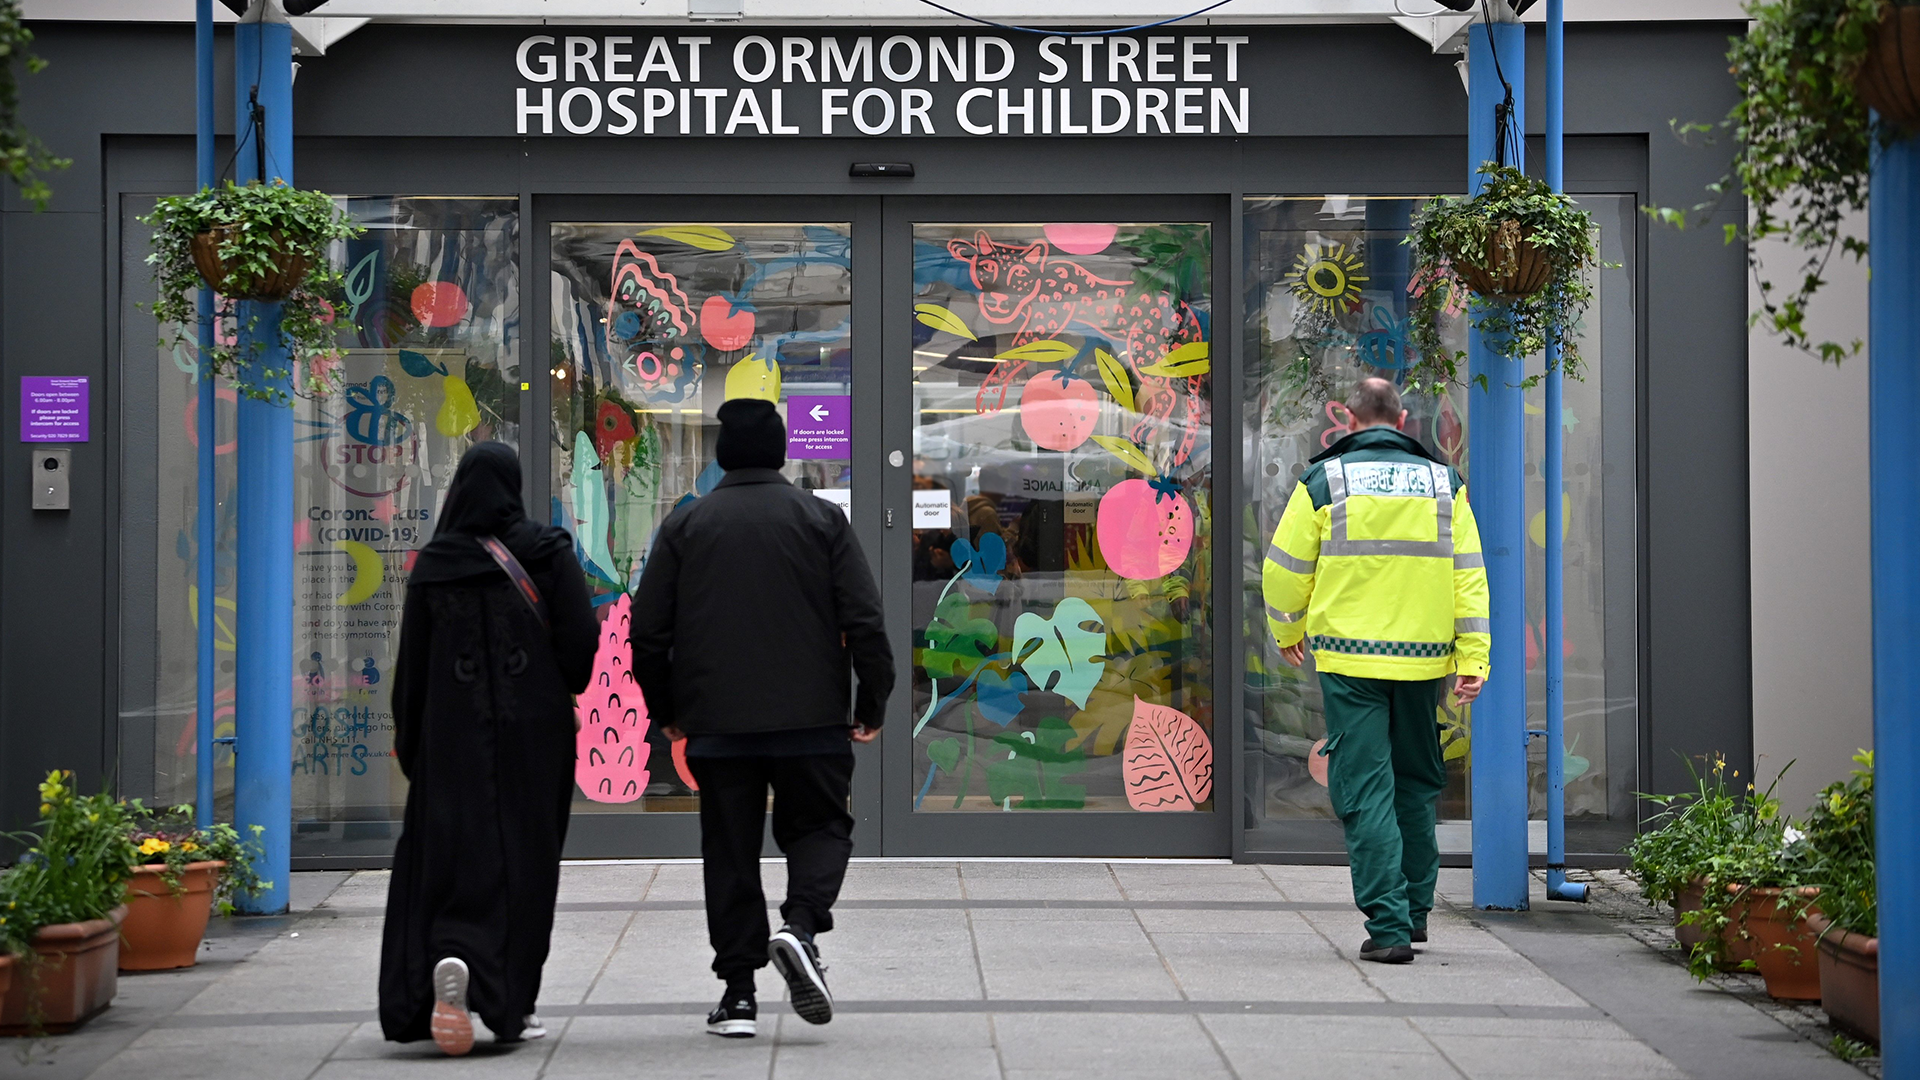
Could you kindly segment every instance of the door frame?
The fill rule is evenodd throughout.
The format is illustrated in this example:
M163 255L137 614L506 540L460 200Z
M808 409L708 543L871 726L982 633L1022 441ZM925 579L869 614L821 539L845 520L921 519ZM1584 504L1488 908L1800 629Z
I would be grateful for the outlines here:
M1231 526L1238 501L1239 440L1209 437L1213 471L1212 575L1214 808L1210 814L1081 811L920 813L911 807L916 790L912 746L912 470L904 466L883 468L885 503L900 526L885 530L879 562L886 619L896 646L898 681L883 739L885 855L900 857L1229 857L1233 850L1239 749L1233 707L1238 632L1239 528L1221 526L1223 507ZM1213 249L1209 328L1210 353L1215 359L1212 432L1238 432L1238 325L1232 257L1235 252L1233 206L1226 194L1207 195L1112 195L890 196L883 205L885 248L883 299L885 355L883 431L885 449L912 459L913 224L917 221L1082 221L1203 222L1211 224Z
M879 551L884 518L880 475L883 453L879 436L883 378L880 347L881 222L878 196L825 195L794 197L755 195L555 195L535 195L524 241L527 258L523 296L527 298L522 379L530 384L523 397L522 454L530 506L547 507L551 496L551 450L556 444L551 379L532 377L545 369L551 320L551 291L547 284L553 224L560 222L637 222L652 225L735 223L848 222L851 236L852 518L855 533L865 551ZM567 858L693 858L700 853L698 813L683 812L573 813L564 854ZM857 823L853 835L856 856L879 856L884 842L879 745L857 746L851 805ZM765 852L778 853L768 837Z

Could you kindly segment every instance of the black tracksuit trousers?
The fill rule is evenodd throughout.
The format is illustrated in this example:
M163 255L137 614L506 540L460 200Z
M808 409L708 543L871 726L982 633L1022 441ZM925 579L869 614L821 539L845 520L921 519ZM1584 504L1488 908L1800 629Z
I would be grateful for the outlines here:
M781 757L689 757L688 764L699 786L705 900L710 942L715 952L712 970L730 985L751 980L755 970L768 964L769 927L760 870L768 791L773 792L772 827L774 841L787 858L788 894L779 911L788 925L812 935L832 930L831 908L841 889L852 850L853 817L847 808L855 757L849 752Z

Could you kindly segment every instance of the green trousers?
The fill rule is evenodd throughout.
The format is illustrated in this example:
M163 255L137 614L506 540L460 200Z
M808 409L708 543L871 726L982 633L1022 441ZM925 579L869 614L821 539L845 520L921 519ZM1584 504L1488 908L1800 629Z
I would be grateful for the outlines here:
M1320 676L1328 736L1321 752L1327 757L1329 790L1333 807L1343 825L1356 904L1367 917L1366 930L1376 946L1408 945L1413 928L1424 928L1432 905L1439 864L1435 832L1437 801L1446 781L1436 714L1445 679L1406 681L1354 677L1322 672Z

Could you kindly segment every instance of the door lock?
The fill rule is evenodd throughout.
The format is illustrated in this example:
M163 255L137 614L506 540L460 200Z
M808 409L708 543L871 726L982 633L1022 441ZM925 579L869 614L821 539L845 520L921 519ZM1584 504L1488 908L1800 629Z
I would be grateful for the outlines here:
M885 515L885 524L887 528L894 528L894 509L888 508Z

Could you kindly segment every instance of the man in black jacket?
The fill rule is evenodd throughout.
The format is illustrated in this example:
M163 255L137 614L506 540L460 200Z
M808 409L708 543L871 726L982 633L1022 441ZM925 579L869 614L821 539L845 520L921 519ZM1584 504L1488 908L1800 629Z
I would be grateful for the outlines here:
M716 459L728 474L709 494L680 507L665 519L643 572L632 608L633 667L651 715L671 738L687 738L687 762L699 786L706 910L716 973L728 986L720 1005L708 1018L708 1031L733 1038L756 1034L755 971L771 961L786 980L796 1014L816 1025L830 1021L833 1007L814 937L833 928L830 908L840 892L852 847L848 800L854 761L850 743L877 739L895 674L875 581L846 519L836 506L792 485L780 473L786 454L786 427L773 402L739 398L721 405ZM769 936L759 862L769 786L773 793L773 837L789 862L782 930Z

